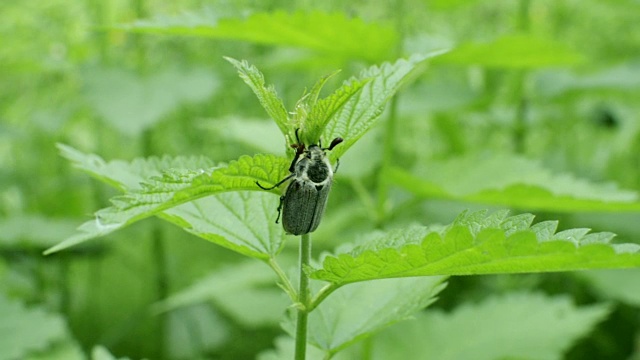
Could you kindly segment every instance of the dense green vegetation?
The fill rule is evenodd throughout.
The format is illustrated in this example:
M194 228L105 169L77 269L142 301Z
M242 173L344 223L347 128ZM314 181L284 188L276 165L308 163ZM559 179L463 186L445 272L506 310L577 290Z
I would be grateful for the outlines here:
M628 0L478 2L409 0L373 2L260 2L116 0L75 2L41 1L0 3L0 184L0 359L201 359L292 359L299 314L308 312L307 358L366 359L640 359L640 28L637 24L640 2ZM303 239L285 234L275 222L279 191L261 191L254 181L273 184L287 174L297 127L307 145L341 136L346 140L328 155L341 163L320 229L311 235L312 257L302 276L311 278L309 300L299 297L297 255Z

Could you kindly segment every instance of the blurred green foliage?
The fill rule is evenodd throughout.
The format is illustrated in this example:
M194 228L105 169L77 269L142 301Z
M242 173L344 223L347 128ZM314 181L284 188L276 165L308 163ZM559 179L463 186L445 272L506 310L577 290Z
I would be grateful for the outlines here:
M463 209L496 205L537 212L538 219L561 219L561 226L617 232L620 241L640 243L640 215L635 208L640 185L640 52L639 1L554 0L495 2L430 0L378 1L241 1L89 0L83 1L35 0L0 3L0 310L15 317L2 317L1 339L22 339L0 348L0 359L39 358L90 358L221 359L253 358L263 350L280 347L278 316L258 318L233 306L239 297L265 298L265 309L281 309L273 284L259 279L237 280L242 287L179 306L169 301L170 295L241 264L243 257L156 220L146 221L90 244L43 258L42 250L63 239L116 192L72 168L56 149L57 142L110 159L131 159L155 155L205 156L218 162L263 152L282 154L284 142L253 95L222 56L248 59L262 70L291 110L310 83L341 68L326 88L337 88L341 81L371 65L436 49L452 48L400 94L383 115L385 120L344 155L325 218L316 235L316 255L366 231L417 222L448 223ZM452 278L434 306L451 313L427 313L411 326L390 334L405 340L428 332L435 322L453 318L464 324L469 308L481 308L490 320L501 301L513 305L523 292L545 292L549 301L575 317L555 349L569 359L640 359L640 317L636 271L623 271ZM575 193L614 203L606 208L585 204L535 207L526 197L506 200L457 198L487 184L510 185L492 180L522 181L522 173L537 187ZM399 168L450 191L447 196L403 185ZM471 172L455 171L457 165L479 163L500 161L494 171L482 166ZM296 241L288 241L283 257L296 253ZM544 308L538 294L521 301ZM450 173L449 178L429 175L436 167ZM567 296L586 310L568 309ZM615 202L630 200L630 208L618 209ZM485 326L513 327L507 320ZM612 304L607 318L600 302ZM204 31L183 31L201 25Z

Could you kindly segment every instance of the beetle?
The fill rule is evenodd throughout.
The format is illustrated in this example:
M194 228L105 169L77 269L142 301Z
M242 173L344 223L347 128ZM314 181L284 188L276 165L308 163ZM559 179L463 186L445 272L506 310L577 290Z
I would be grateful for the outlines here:
M321 220L332 184L334 174L337 170L339 163L339 159L335 169L332 169L330 162L324 151L332 149L343 141L341 137L334 138L328 147L323 148L320 141L318 145L312 144L307 148L300 140L298 134L299 128L295 132L297 143L290 146L297 150L289 169L289 175L271 187L265 187L256 181L257 185L264 190L271 190L290 180L284 195L280 196L280 202L277 209L278 213L276 224L281 216L284 230L289 234L302 235L315 231Z

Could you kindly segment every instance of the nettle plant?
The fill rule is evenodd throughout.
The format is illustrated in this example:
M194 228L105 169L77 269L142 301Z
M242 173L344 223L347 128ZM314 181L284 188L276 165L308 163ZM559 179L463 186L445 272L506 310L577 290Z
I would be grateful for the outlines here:
M306 358L354 357L354 347L350 346L410 317L417 317L400 333L391 333L371 343L361 351L388 358L407 355L391 343L402 336L424 358L444 358L444 352L451 354L453 342L437 336L439 331L454 338L455 326L465 327L469 320L469 308L446 320L420 311L436 300L449 275L526 273L640 266L640 245L611 243L614 233L590 233L586 228L556 232L558 221L533 222L534 216L529 214L509 216L507 211L461 213L454 222L445 226L411 226L362 234L359 239L341 239L346 243L332 254L325 254L313 262L311 231L319 223L327 193L302 193L300 186L311 184L303 178L309 174L297 168L302 161L319 161L332 167L376 123L386 103L430 58L439 54L415 55L407 60L370 68L348 80L331 95L320 99L320 91L332 75L322 78L288 112L272 86L266 86L263 74L245 61L226 59L236 68L284 136L288 157L263 154L242 157L227 164L218 164L201 156L200 158L170 157L106 162L96 155L86 154L65 145L59 145L63 155L74 163L74 165L124 193L112 199L112 206L98 211L94 219L80 226L79 233L45 252L49 254L120 229L153 215L174 224L197 236L250 258L264 262L272 269L291 305L282 326L290 336L277 341L277 350L263 354L263 358ZM516 295L485 306L476 306L474 315L491 317L495 322L511 314L519 320L549 326L544 334L556 338L544 348L524 349L544 358L553 356L570 345L571 340L557 341L560 326L553 322L554 313L565 312L570 320L587 327L606 316L607 306L592 306L580 314L574 312L566 299L547 303L541 297ZM512 346L461 347L455 357L464 358L467 350L469 358L484 352L486 358L522 355L522 349ZM296 269L291 275L277 259L287 241L299 241L299 260ZM286 234L281 224L275 222L283 209L282 221L292 223L300 237ZM248 276L262 278L263 274L251 267ZM508 324L496 323L494 329L508 329ZM307 182L292 189L291 182ZM528 320L522 320L522 314L529 314Z

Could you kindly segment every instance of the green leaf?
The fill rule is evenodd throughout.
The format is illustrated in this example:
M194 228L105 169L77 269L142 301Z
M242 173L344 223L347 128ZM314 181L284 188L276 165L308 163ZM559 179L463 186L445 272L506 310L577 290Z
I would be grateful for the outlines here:
M313 103L304 132L307 135L308 143L318 143L318 140L329 122L348 100L352 98L370 79L356 79L352 78L344 83L340 88L327 97ZM324 139L328 142L334 139Z
M75 245L96 237L108 234L140 220L194 200L224 192L246 190L260 190L255 183L256 179L266 186L286 176L287 161L273 156L258 155L252 158L244 156L228 165L205 169L169 169L162 172L162 177L152 178L138 190L134 190L112 199L113 206L97 211L95 219L85 223L79 228L80 232L44 252L48 254ZM185 227L197 235L247 255L267 258L269 254L274 254L281 248L282 240L281 227L267 224L276 220L269 217L276 217L277 199L266 194L234 194L203 201L163 215L167 219ZM114 174L111 182L118 183L121 174L136 173L140 163L131 165L128 173L125 165L119 164L124 171ZM107 166L98 164L92 171L105 177ZM258 234L269 237L256 236L250 232L253 226L260 227ZM271 205L275 209L265 214L257 214L256 209L267 210ZM244 222L243 231L233 232L232 228ZM265 223L258 221L252 224L259 216ZM173 162L167 159L163 164ZM87 159L96 159L88 155Z
M283 134L289 134L291 127L286 109L282 101L279 97L273 85L266 86L263 74L254 66L244 60L240 61L229 57L225 57L237 70L242 80L251 88L261 104L268 114L276 123Z
M63 319L59 316L46 313L42 308L27 308L20 303L9 299L0 294L0 319L2 319L2 326L0 326L0 343L1 355L3 359L13 359L26 358L28 354L38 351L44 350L56 342L63 341L68 336L66 326Z
M574 212L579 211L640 211L640 205L638 192L618 189L614 184L600 184L577 178L569 174L555 174L543 167L537 162L513 155L497 154L489 157L472 155L428 164L411 173L400 168L392 168L386 174L387 180L421 197L445 199L537 210Z
M382 112L386 103L400 88L404 84L410 81L427 59L432 58L445 52L437 51L423 55L415 55L408 59L401 59L392 64L386 62L380 66L373 66L363 71L355 80L351 79L347 83L355 81L367 81L361 89L353 94L335 114L332 121L328 123L321 138L330 140L341 136L345 141L331 152L332 159L338 158L372 127ZM334 100L326 100L330 102Z
M586 235L584 230L555 233L556 222L543 222L529 227L534 216L526 214L505 218L507 212L499 212L489 216L484 212L464 213L455 221L444 229L415 226L406 231L402 229L385 232L377 232L364 239L364 243L349 252L324 258L322 269L315 269L310 277L340 285L355 282L385 278L438 275L465 275L565 271L592 269L640 267L640 244L609 244L614 234L608 233Z
M443 277L383 280L354 284L340 288L324 300L309 316L309 324L308 337L310 343L328 353L334 353L363 338L371 335L375 332L389 325L406 319L416 312L424 308L435 301L435 297L445 286ZM285 327L292 335L294 327L294 319L290 318Z
M598 305L576 307L567 296L550 297L540 294L516 293L492 297L479 304L461 306L449 314L432 310L417 314L416 319L395 325L376 336L371 343L373 347L369 352L374 355L371 359L410 359L414 358L450 360L534 359L561 359L566 351L579 339L588 334L591 329L608 315L608 306Z
M281 251L285 241L285 234L281 225L276 222L278 212L279 198L270 194L258 192L238 191L240 192L226 192L189 202L163 212L159 216L168 221L199 237L244 255L265 260L270 259Z
M143 20L122 27L129 31L147 33L204 37L245 41L263 44L290 46L310 49L325 54L350 59L362 59L375 62L387 59L395 48L398 40L397 34L391 26L366 23L358 18L350 18L342 13L304 12L293 12L277 11L269 13L255 13L244 19L227 18L218 20L209 13L203 11L196 13L190 13L174 17L164 17L151 20Z
M286 298L280 289L267 287L277 282L275 274L267 269L263 263L252 261L227 266L210 274L181 291L172 295L168 298L154 306L155 311L170 311L180 307L190 306L204 302L211 301L228 316L232 318L243 326L252 328L269 325L277 325L282 318L288 303Z
M439 58L437 62L467 65L479 65L489 67L525 69L533 69L557 66L568 66L578 64L584 60L582 55L556 40L532 35L517 34L504 36L488 43L467 43L461 45L448 54Z

